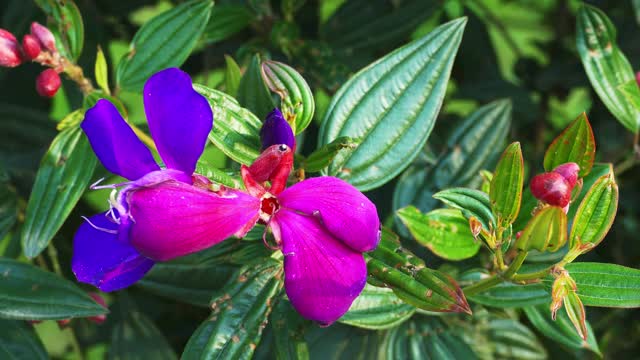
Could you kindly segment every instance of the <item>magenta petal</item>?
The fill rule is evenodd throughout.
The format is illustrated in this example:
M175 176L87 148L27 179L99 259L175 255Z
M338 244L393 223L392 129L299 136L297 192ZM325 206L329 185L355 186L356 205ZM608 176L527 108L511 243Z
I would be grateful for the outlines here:
M354 300L360 293L365 286L367 274L365 261L363 255L359 252L355 251L329 234L316 218L302 215L286 210L279 210L272 221L276 222L275 226L281 240L284 257L285 285L286 292L294 308L304 317L327 325L332 323L346 313Z
M332 235L338 238L353 249L362 252L373 250L378 244L380 237L380 222L375 205L357 189L343 180L333 177L326 176L308 179L296 184L282 192L278 197L281 207L295 210L310 215L318 216Z
M151 134L157 146L159 154L167 167L173 169L180 170L190 175L194 172L197 161L204 149L208 135L212 128L213 122L213 113L207 100L193 89L192 83L188 74L176 68L170 68L159 72L150 77L143 88L145 110Z
M100 99L93 107L86 112L84 120L81 125L88 138L95 153L107 170L130 180L135 180L159 168L149 150L138 138L112 103L104 99Z
M118 225L112 221L103 213L91 217L88 222L83 223L75 234L73 247L72 270L79 281L93 285L106 292L118 290L129 286L143 277L153 266L154 262L138 253L126 240L126 236L121 237L125 240L117 238Z
M132 244L144 255L157 261L164 261L199 251L216 244L235 234L240 234L257 221L260 203L258 199L239 191L227 190L221 195L176 181L168 181L156 186L135 190L130 196L130 212L133 222L130 234Z

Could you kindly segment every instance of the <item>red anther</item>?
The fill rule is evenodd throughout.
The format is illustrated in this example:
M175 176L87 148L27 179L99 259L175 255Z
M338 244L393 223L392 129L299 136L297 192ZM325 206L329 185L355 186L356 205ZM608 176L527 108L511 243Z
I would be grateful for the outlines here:
M37 77L36 82L36 89L39 95L41 96L50 98L54 96L60 87L61 83L61 79L56 71L52 69L46 69Z
M20 46L17 40L13 34L3 29L0 29L0 66L5 67L16 67L22 63L22 58L20 50Z
M22 47L24 55L26 60L32 60L38 57L41 51L40 45L37 39L32 35L27 34L23 38L22 43Z
M45 49L55 54L57 51L55 40L55 38L51 31L46 27L34 21L31 25L31 34L37 39L40 44L41 48Z
M572 190L576 183L578 179L578 174L580 169L577 163L569 162L571 163L566 163L558 166L552 171L563 176L570 186L570 190Z
M563 208L569 204L571 197L572 188L569 183L561 174L554 172L550 172L537 175L531 180L530 187L532 194L538 199L550 205L554 206L563 207Z

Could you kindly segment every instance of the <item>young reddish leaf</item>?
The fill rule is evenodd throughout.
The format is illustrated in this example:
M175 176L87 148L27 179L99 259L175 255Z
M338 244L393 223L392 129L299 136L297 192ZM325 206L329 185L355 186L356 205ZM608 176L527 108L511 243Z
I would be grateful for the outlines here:
M593 166L595 157L596 145L592 128L585 113L581 113L560 135L558 135L549 146L545 154L544 161L544 167L546 171L551 171L558 166L567 163L574 162L580 167L579 176L581 178L589 174Z

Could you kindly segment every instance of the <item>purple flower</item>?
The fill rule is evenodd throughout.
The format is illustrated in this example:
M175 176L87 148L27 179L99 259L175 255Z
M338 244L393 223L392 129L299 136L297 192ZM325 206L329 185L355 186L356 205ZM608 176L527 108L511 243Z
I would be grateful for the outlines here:
M262 151L273 145L278 144L284 144L291 148L295 151L295 137L290 126L285 119L281 111L277 108L268 114L261 129L260 134L262 145Z
M251 220L249 215L231 218L225 213L229 206L237 207L245 198L254 203L258 201L239 191L228 190L223 194L208 193L206 189L195 186L203 181L201 176L193 175L197 161L202 153L213 124L213 115L208 101L194 90L189 76L180 70L174 68L155 73L144 86L144 104L150 131L166 168L160 168L149 151L126 123L113 104L106 100L99 100L94 107L88 110L81 126L88 137L94 151L106 169L129 180L129 182L110 187L122 186L122 190L112 196L110 211L90 217L75 234L72 269L79 281L89 283L104 291L114 291L128 286L140 279L153 265L155 261L164 261L204 249L236 233L238 226ZM163 234L148 233L143 225L146 220L137 211L154 217L153 222L165 222L167 226ZM155 196L158 189L166 186L169 193L174 189L181 189L181 197ZM202 209L197 217L185 212L174 212L174 208ZM147 204L154 206L153 213L141 209ZM184 227L189 227L189 237L180 236Z

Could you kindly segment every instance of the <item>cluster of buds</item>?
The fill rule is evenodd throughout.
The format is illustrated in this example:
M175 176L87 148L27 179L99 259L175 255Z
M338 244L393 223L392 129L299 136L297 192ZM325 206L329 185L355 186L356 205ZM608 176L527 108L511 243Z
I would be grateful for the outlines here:
M106 303L102 296L97 293L93 292L89 292L88 294L93 300L104 308L108 308ZM102 314L94 316L87 317L88 320L97 324L102 324L106 319L106 314ZM57 320L58 325L62 328L67 326L71 322L72 318ZM33 324L37 324L41 322L41 320L28 320L28 323Z
M61 83L59 74L62 70L61 62L61 58L57 48L55 38L51 31L46 27L36 22L32 22L30 34L24 35L21 45L12 33L0 28L0 66L5 67L15 67L25 62L31 61L39 63L50 68L43 71L36 79L36 89L39 95L49 98L54 96L60 87Z
M539 174L532 178L530 185L531 191L534 197L543 202L552 206L557 206L565 209L565 213L568 209L568 206L571 200L572 193L574 188L578 182L578 178L579 166L574 162L562 164L558 166L550 172Z

